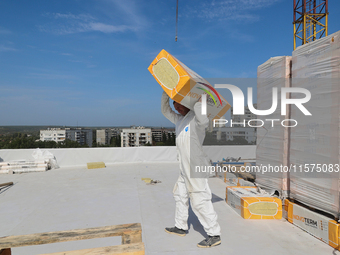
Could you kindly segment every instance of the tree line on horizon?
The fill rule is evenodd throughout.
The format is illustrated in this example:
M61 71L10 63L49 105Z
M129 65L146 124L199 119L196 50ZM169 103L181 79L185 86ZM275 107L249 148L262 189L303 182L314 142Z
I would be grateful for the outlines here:
M54 141L41 141L39 135L35 134L14 133L12 134L4 135L0 135L0 149L19 149L42 148L86 148L90 147L86 144L81 146L77 141L74 141L67 139L63 142L58 143ZM217 141L212 133L207 132L203 145L251 145L256 143L248 143L244 138L240 137L236 137L231 141ZM152 144L148 143L143 146L176 146L176 136L171 133L165 134L164 132L160 141L155 141L155 137L152 137ZM93 142L92 147L121 147L121 137L118 135L116 138L112 137L109 145L98 145L94 138Z
M43 141L39 140L39 135L34 134L30 135L21 133L16 133L12 134L6 135L1 135L0 138L0 149L19 149L42 148L75 148L90 147L87 145L80 145L78 142L67 139L63 142L58 143L54 141Z
M26 134L18 132L18 133L9 134L5 135L4 134L0 135L0 149L20 149L43 148L86 148L90 147L86 144L81 146L77 141L74 141L67 139L64 141L58 143L54 141L41 141L39 135L35 134ZM175 136L171 134L163 134L161 141L155 143L154 136L152 144L148 143L144 146L175 146ZM110 144L104 145L100 145L96 143L95 136L93 140L92 147L121 147L121 138L119 134L117 137L112 137L110 140Z

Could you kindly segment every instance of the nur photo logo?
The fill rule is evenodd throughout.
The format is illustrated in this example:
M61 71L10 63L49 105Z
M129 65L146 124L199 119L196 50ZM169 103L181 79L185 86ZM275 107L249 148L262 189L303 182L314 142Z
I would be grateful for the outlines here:
M250 86L247 89L247 104L250 111L254 114L260 116L268 116L274 113L277 109L280 100L281 115L286 116L287 105L294 105L306 116L313 116L306 108L303 104L309 102L311 98L311 94L310 91L304 88L290 87L285 87L279 88L281 96L279 101L278 94L279 90L275 87L272 88L272 104L270 108L265 110L261 110L255 109L253 102L253 90ZM245 97L241 89L235 85L227 84L216 84L214 89L212 86L206 86L210 89L219 97L217 92L215 88L222 89L227 89L231 92L233 100L233 115L245 115L244 109L245 103ZM247 121L248 127L262 127L265 121L271 122L272 127L274 127L274 123L281 120L279 119L252 119ZM281 121L281 125L285 127L294 127L298 124L297 120L293 119L285 119ZM207 114L207 98L206 94L202 94L202 114L205 115ZM226 125L228 122L228 120L222 119L213 119L213 127L218 127L222 125ZM291 99L288 95L293 93L297 94L301 94L304 96L301 98L297 98ZM216 106L216 101L210 92L205 89L201 88L203 90L213 99ZM246 121L239 123L232 123L231 119L231 125L236 124L246 126ZM288 123L294 123L292 125Z

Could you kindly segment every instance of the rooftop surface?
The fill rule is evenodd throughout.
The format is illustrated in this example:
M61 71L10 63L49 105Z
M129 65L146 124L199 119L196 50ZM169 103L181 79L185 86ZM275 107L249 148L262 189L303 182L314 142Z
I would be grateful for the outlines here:
M0 175L0 183L14 182L13 186L0 190L0 236L19 235L114 225L129 223L142 223L142 236L147 254L247 254L251 253L264 255L269 254L340 254L331 247L284 220L244 220L230 207L225 203L225 194L226 184L219 178L210 178L209 182L213 195L213 205L217 212L222 230L222 245L208 249L199 248L195 245L206 237L204 231L197 218L190 209L189 220L189 233L184 237L167 234L163 229L174 225L175 203L172 194L173 187L178 177L179 169L178 163L123 163L108 166L101 169L88 169L84 167L63 168L55 169L46 172L5 175ZM32 246L12 248L12 255L25 255L58 252L115 245L121 245L121 237L106 238ZM151 178L162 182L152 185L146 184L141 178Z

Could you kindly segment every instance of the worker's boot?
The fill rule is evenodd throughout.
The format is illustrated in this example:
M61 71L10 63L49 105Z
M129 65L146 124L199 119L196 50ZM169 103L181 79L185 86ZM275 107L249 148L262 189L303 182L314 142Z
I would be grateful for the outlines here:
M180 229L176 227L171 227L173 228L165 228L165 232L172 234L175 234L180 236L184 236L186 235L186 231L182 229Z
M209 237L197 244L198 247L203 248L207 248L215 246L221 244L221 240L220 236L207 236Z

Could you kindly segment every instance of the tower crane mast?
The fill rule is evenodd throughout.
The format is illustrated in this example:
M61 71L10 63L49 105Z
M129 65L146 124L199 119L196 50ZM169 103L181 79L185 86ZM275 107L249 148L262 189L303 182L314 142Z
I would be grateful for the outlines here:
M320 38L324 36L328 36L328 0L294 0L294 19L293 23L294 27L294 51L297 46L297 41L301 41L302 45L310 42Z

